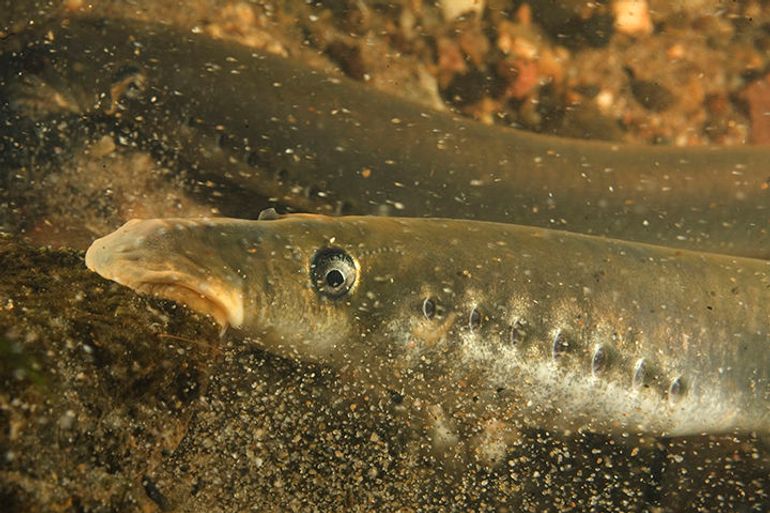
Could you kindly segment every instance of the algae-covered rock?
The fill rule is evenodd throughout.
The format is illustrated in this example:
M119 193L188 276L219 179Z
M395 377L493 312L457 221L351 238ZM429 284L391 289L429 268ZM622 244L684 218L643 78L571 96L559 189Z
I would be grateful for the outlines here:
M173 451L186 431L195 403L206 386L211 353L216 346L217 332L211 325L172 304L144 299L91 275L84 267L80 252L37 249L6 239L0 242L0 335L4 349L0 379L0 493L11 508L4 511L49 511L53 510L126 511L149 501L142 484L143 476L157 467L164 455Z

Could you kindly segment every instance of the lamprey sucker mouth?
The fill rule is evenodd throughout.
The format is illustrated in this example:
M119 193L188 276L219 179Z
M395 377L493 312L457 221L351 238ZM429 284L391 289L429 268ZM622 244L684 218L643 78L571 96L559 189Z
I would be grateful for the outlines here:
M195 258L189 255L170 259L153 258L147 248L161 249L161 253L152 253L163 255L164 238L183 231L191 225L193 221L131 220L115 232L96 240L87 250L85 258L88 268L106 278L146 294L158 296L185 304L195 311L210 316L223 328L230 326L237 328L242 325L244 317L244 302L239 280L223 263L210 262L205 252L196 252Z

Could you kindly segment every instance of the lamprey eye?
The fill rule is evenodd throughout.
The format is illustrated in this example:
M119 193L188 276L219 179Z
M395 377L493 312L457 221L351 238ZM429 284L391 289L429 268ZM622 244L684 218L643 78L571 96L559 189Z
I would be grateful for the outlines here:
M311 277L313 285L318 292L332 299L337 299L347 294L354 285L357 277L357 269L354 260L342 250L337 248L326 248L318 251L312 259L310 269Z
M142 94L146 87L147 77L142 71L139 66L129 64L122 67L114 74L110 89L111 98L114 104L124 98L133 100L141 98Z

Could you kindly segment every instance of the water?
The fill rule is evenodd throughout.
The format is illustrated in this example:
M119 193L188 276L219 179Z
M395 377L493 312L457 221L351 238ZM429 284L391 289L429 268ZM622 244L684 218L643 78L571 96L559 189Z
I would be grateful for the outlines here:
M230 214L255 217L262 208L303 209L292 201L308 192L282 198L267 189L261 198L202 176L188 149L173 148L193 113L181 111L159 146L147 144L149 128L140 121L116 125L113 118L82 111L79 84L20 82L5 75L2 107L0 224L5 234L0 244L0 343L1 373L0 495L12 511L48 510L62 504L73 509L126 511L152 507L190 511L274 510L711 511L768 511L770 451L764 434L717 434L674 439L582 433L551 433L528 427L498 466L457 465L431 450L431 442L401 406L399 392L372 388L340 378L328 369L268 355L231 332L222 340L212 323L166 301L138 297L87 272L80 250L130 217ZM312 48L319 47L346 72L378 86L414 95L427 106L441 101L487 121L567 135L640 142L737 144L747 137L753 121L729 98L767 67L767 35L760 28L770 14L754 4L706 2L684 15L660 5L653 34L623 35L612 29L613 11L576 2L532 8L488 2L483 21L444 21L437 7L379 3L363 6L194 2L181 9L172 2L140 2L125 6L107 2L95 5L94 13L157 19L320 62ZM43 22L36 4L26 11L20 6L6 16ZM220 140L198 140L205 150L227 145ZM5 35L3 49L14 48L15 35Z

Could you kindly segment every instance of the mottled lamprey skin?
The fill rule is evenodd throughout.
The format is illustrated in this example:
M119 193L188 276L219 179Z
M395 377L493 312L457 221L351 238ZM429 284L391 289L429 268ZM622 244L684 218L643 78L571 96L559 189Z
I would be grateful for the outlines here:
M270 351L290 358L323 363L354 377L394 391L432 420L438 444L453 439L453 433L479 433L494 425L499 433L530 425L559 432L583 429L605 433L635 432L676 435L741 431L769 432L770 424L770 265L768 261L684 251L531 227L463 220L320 216L296 214L270 220L250 221L223 218L210 220L174 219L134 221L92 244L85 259L90 269L132 288L180 300L233 326Z
M437 112L382 94L343 78L334 78L284 59L171 27L120 20L73 19L48 27L30 45L8 40L5 48L25 47L16 53L8 49L3 63L5 90L13 90L20 82L44 84L60 91L66 108L84 113L106 113L127 122L147 143L177 152L203 176L276 199L279 203L310 212L442 217L487 220L561 229L688 249L765 258L770 257L770 189L770 148L675 148L636 146L562 139L481 124L446 113Z

